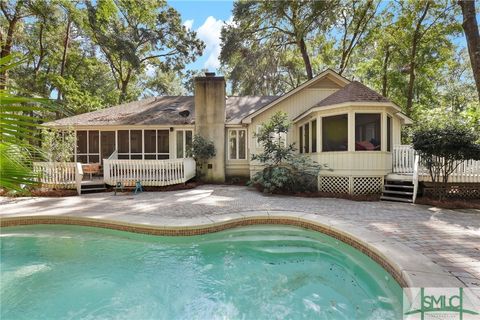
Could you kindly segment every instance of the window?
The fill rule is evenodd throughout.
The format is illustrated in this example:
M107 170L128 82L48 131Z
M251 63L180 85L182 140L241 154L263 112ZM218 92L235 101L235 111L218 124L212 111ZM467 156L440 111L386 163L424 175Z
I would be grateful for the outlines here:
M311 131L312 129L311 136L312 136L311 141L311 149L312 153L318 152L317 151L317 120L313 120L311 123Z
M374 113L372 114L355 114L355 151L380 151L381 147L381 114Z
M303 138L304 140L303 130L303 126L299 127L299 152L302 153L304 152L304 142Z
M348 114L341 114L343 115L331 116L322 118L322 151L348 151Z
M303 124L300 128L300 153L304 153L317 152L317 145L316 147L317 139L317 122L318 121L314 120L313 121Z
M85 131L77 131L76 134L77 144L77 148L76 161L83 163L98 163L100 160L100 151L99 130L87 130Z
M246 129L228 129L228 153L229 159L235 160L239 160L246 159Z
M389 152L391 151L392 139L392 118L389 116L387 116L387 151Z
M192 146L193 135L193 131L191 130L177 130L176 133L176 154L177 158L184 158L188 157Z

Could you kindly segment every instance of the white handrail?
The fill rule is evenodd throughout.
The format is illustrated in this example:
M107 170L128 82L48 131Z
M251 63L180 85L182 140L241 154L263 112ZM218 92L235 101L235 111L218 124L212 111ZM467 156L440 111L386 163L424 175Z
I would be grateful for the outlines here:
M56 188L67 188L76 189L76 162L33 162L33 168L34 172L38 175L38 182L47 187Z
M418 189L419 178L418 173L419 164L420 158L418 154L415 154L413 169L413 175L412 180L414 188L413 189L413 193L412 202L415 203L417 197Z
M118 151L116 150L114 150L111 155L107 158L109 160L118 159Z
M421 157L418 158L417 168L415 168L415 160L416 153L412 146L408 145L395 145L393 151L393 173L402 174L417 175L419 181L430 181L431 179L428 171L425 167L421 165L422 161ZM449 177L449 182L458 183L480 183L480 161L469 160L461 162L451 175ZM415 169L417 173L414 173Z
M151 160L134 160L104 159L103 168L104 182L109 185L115 185L120 182L125 186L135 186L135 181L141 181L143 186L163 186L183 183L189 180L195 176L195 160L190 157L185 159Z
M83 177L83 171L82 164L80 163L76 163L76 169L75 174L76 186L78 195L81 195L81 188Z

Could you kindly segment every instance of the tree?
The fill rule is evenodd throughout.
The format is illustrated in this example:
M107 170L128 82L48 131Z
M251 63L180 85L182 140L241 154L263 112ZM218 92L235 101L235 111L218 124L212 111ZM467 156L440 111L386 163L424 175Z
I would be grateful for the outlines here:
M468 50L470 58L471 66L473 73L476 85L478 97L480 103L480 35L476 17L475 1L469 0L459 0L458 3L461 8L463 17L463 21L462 25L467 41Z
M255 174L249 184L259 187L266 193L281 192L309 192L317 190L317 177L321 166L312 161L310 158L303 155L296 154L294 144L286 144L286 136L291 125L286 113L282 112L276 112L268 122L262 124L260 131L255 136L258 142L263 146L263 153L252 155L252 161L258 161L264 166L263 170Z
M70 129L63 130L53 129L42 129L42 143L41 147L42 153L46 161L51 162L67 162L72 161L73 155L74 157L76 139L74 131Z
M121 0L98 0L94 6L91 1L87 1L89 33L94 41L100 48L105 58L108 62L120 93L119 103L129 99L128 94L129 84L138 77L139 73L143 72L147 64L154 65L165 71L180 70L188 63L194 61L196 57L202 53L204 44L196 38L196 32L187 30L182 24L180 16L176 10L170 7L162 0L135 1Z
M364 35L368 30L377 11L380 1L374 0L355 0L351 1L345 1L340 8L340 17L338 23L338 28L334 29L334 33L340 33L339 41L340 45L340 60L338 69L338 73L342 74L347 67L351 56L355 48L362 40Z
M265 43L270 52L281 51L294 47L298 50L302 59L307 79L313 78L313 71L309 49L307 44L315 35L326 31L333 16L333 10L337 1L316 1L308 0L306 1L243 1L234 3L233 16L234 23L224 27L222 31L222 55L224 60L228 60L229 54L234 52L247 43L260 47ZM242 47L250 47L246 45Z
M413 136L413 147L419 154L421 158L421 162L428 170L433 183L434 183L435 192L438 196L439 200L443 200L447 193L448 181L449 177L461 163L467 160L480 160L480 145L477 141L480 137L472 129L456 115L451 113L446 113L437 110L436 115L430 119L426 118L424 122L415 129ZM441 183L443 190L438 190Z

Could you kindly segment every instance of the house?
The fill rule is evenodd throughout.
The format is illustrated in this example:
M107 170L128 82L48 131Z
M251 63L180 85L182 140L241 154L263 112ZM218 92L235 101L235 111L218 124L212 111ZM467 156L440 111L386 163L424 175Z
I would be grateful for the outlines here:
M149 98L46 123L48 127L72 130L76 132L77 147L75 153L75 163L103 163L105 182L112 184L120 179L121 164L135 163L143 168L170 162L185 158L193 137L197 133L213 141L217 152L215 157L209 161L207 179L213 182L223 182L227 177L238 176L248 177L262 168L259 164L251 160L251 155L260 152L261 148L254 136L259 127L275 113L281 110L287 113L294 124L286 137L287 143L295 143L299 152L307 155L320 164L325 164L330 169L321 171L319 179L319 189L326 192L363 194L381 192L385 177L394 172L394 147L401 144L401 127L413 123L395 103L357 81L351 81L328 69L315 77L281 96L226 96L226 86L224 77L209 73L195 79L195 96L166 96ZM131 174L133 169L127 169L123 174Z

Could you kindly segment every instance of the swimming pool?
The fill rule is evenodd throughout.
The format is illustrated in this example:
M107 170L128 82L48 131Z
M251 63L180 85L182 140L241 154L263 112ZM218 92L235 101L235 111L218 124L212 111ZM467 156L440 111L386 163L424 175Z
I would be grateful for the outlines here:
M2 228L0 271L1 319L106 319L307 319L316 318L341 319L401 319L401 288L387 272L365 255L342 242L323 234L291 226L269 225L242 227L205 235L184 237L151 236L97 228L59 225L39 225Z

